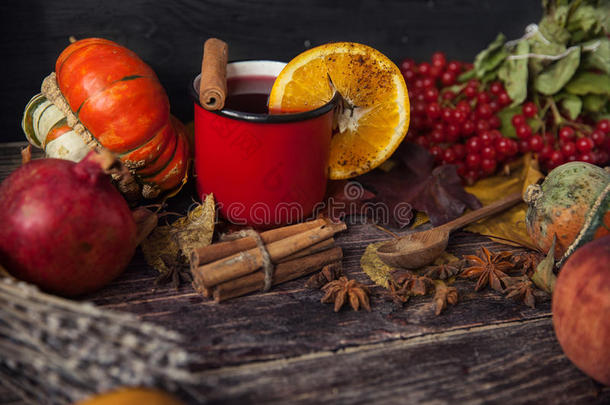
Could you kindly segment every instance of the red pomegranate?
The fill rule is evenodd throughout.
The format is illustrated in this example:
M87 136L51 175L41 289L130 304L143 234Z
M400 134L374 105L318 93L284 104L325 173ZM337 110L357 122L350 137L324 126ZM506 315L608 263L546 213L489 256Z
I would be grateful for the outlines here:
M135 251L137 228L127 203L113 185L106 171L115 161L110 154L91 152L79 163L57 159L43 159L32 161L12 173L0 186L0 263L15 277L35 284L47 291L68 296L74 296L93 291L105 285L125 269Z

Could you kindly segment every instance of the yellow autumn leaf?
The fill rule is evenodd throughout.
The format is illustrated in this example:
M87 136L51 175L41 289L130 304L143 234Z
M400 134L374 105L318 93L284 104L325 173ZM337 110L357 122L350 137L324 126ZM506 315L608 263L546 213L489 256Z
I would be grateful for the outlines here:
M385 288L389 288L389 281L392 279L391 272L398 269L398 268L387 265L380 259L377 253L377 248L382 244L388 241L382 241L368 245L360 261L361 266L366 275L376 284ZM447 252L443 252L434 262L433 265L438 265L452 262L457 260L457 257Z
M203 202L188 212L186 216L180 218L170 225L157 226L149 236L141 242L141 246L146 262L162 274L166 274L170 271L164 257L186 262L192 249L211 244L215 222L215 203L213 195L209 194Z
M498 175L479 180L473 186L465 187L466 191L476 196L482 204L486 205L502 197L519 191L523 193L529 184L533 184L543 177L538 168L537 161L528 154L511 166L511 172L508 176L504 175ZM463 229L468 231L485 235L502 243L536 249L536 246L528 235L525 224L527 205L523 202L499 214L498 214L469 225Z

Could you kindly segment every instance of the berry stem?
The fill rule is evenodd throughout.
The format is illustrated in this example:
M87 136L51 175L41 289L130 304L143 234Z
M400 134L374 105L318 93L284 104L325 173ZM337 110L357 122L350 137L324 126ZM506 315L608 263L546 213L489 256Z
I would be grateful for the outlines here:
M556 125L560 125L564 122L564 118L561 115L554 100L550 97L548 97L547 100L553 114L554 121Z

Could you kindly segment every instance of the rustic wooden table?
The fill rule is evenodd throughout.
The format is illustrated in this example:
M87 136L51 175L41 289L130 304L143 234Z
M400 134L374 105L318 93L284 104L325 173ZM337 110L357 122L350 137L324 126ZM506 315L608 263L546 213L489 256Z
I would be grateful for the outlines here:
M219 403L600 403L610 403L610 388L601 386L575 368L563 354L554 334L548 298L534 309L509 300L489 289L474 294L472 282L460 280L456 282L460 297L458 304L436 317L430 297L413 299L402 309L386 298L382 288L374 286L371 313L346 310L334 313L331 307L320 303L321 291L306 289L303 278L278 286L269 293L246 296L218 305L201 298L189 284L176 289L169 286L153 286L157 273L146 265L138 252L127 271L107 288L87 298L102 307L136 314L142 319L163 325L184 334L188 349L202 357L196 371L201 381L198 391L202 402ZM351 224L347 232L337 236L337 244L344 248L344 272L362 282L372 284L360 267L360 258L368 244L387 239L387 234L368 224ZM480 235L459 232L452 236L448 250L457 255L475 252L479 246L497 245ZM20 164L20 150L24 143L0 144L0 181ZM22 401L2 386L0 378L0 403L18 405Z

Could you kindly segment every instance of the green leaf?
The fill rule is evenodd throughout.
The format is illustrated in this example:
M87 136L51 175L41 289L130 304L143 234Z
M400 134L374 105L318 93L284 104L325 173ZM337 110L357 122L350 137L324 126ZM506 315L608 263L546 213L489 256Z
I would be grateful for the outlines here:
M575 33L582 32L582 36L587 36L599 34L601 32L604 20L604 16L593 6L588 4L581 4L575 8L573 12L569 16L566 26L569 32ZM572 38L572 43L575 43L574 38Z
M539 29L542 35L549 41L561 44L566 44L570 38L570 33L564 28L567 15L567 7L561 6L552 14L546 14L539 23Z
M604 107L608 101L608 97L602 95L592 94L586 94L583 99L583 107L586 111L593 112L601 112Z
M508 107L501 110L497 113L501 123L500 132L506 137L516 139L517 137L515 129L511 122L513 115L521 113L521 107L519 104L518 106Z
M503 47L490 54L486 60L481 63L480 69L476 70L477 77L482 79L490 77L495 74L494 70L503 63L508 55L508 53L504 47Z
M526 120L528 124L532 129L532 133L536 133L542 126L543 121L537 118L530 118Z
M522 59L516 59L508 60L502 65L498 71L498 76L504 83L507 92L513 101L511 106L519 105L526 99L527 95L528 71L528 61L526 57ZM526 41L520 41L512 55L525 55L529 53L529 43Z
M477 77L483 77L488 72L496 68L501 64L508 54L504 48L504 44L506 40L504 34L500 33L493 42L489 44L487 48L482 51L475 57L474 64L474 69Z
M579 72L570 80L565 87L565 90L572 94L579 95L591 94L610 95L610 76L603 74L598 74L590 72Z
M568 117L573 120L577 118L580 114L583 106L583 102L581 98L575 95L569 94L562 98L561 103L562 108L568 113Z
M602 26L603 30L607 33L610 32L610 1L606 0L602 0L600 6L599 4L599 9L600 15L604 16L604 19L602 21Z
M538 34L528 39L530 46L530 53L541 55L555 56L565 52L566 48L565 45L553 42L546 42L542 40L539 32ZM529 65L529 72L531 77L536 77L544 68L549 63L546 60L534 57L529 59L528 63Z
M594 51L587 52L583 62L583 65L588 68L598 69L609 75L610 73L610 39L606 38L597 38L599 39L592 40L582 44L583 49L595 47Z
M553 271L555 262L554 261L554 255L556 240L556 236L554 236L553 242L546 257L539 263L531 279L537 287L550 294L552 294L557 277L556 276Z
M593 6L587 5L580 5L571 13L567 21L566 28L570 31L575 31L579 29L584 31L588 31L597 23L596 11Z
M443 87L441 91L441 94L446 93L444 92L450 91L456 94L459 94L466 86L466 84L455 84L447 87Z
M459 75L457 79L458 82L463 83L467 81L476 77L476 73L475 69L471 69Z
M566 83L570 80L576 71L580 63L580 47L574 47L566 56L552 64L536 77L534 81L534 86L537 91L546 95L553 95L563 88Z
M610 120L610 111L609 113L599 114L595 114L594 117L595 120L598 121L605 119L606 119Z

